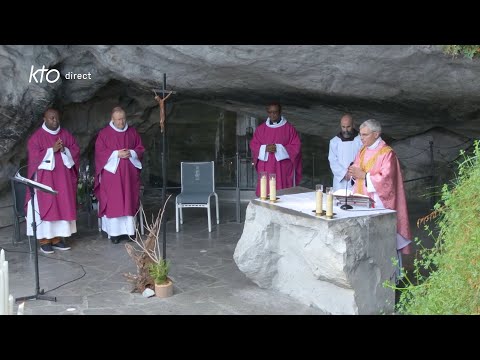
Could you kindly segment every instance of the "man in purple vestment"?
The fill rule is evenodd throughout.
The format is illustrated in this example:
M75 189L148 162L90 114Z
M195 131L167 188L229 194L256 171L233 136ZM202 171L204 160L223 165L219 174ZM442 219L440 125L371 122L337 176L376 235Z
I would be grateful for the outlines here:
M127 124L125 111L120 107L115 107L112 111L110 123L99 132L95 146L95 194L98 200L98 215L102 220L102 230L106 232L114 244L118 244L120 235L135 235L135 222L134 218L139 208L140 198L140 174L142 167L141 161L145 150L138 132Z
M61 250L70 250L62 238L67 237L76 232L76 196L80 150L78 145L72 134L60 126L60 117L58 111L50 108L44 114L44 122L41 128L34 132L28 141L28 177L57 191L57 195L35 190L34 204L36 212L35 217L37 228L37 234L42 252L48 254L53 253L54 249ZM25 203L27 216L27 235L33 235L33 230L31 224L33 220L30 192L27 190Z
M268 119L256 129L250 144L257 173L259 177L260 172L276 173L276 189L288 188L297 185L301 182L302 173L301 141L295 128L281 114L281 105L277 103L273 103L267 106ZM257 181L256 195L260 197L260 180ZM267 180L267 193L269 193L269 183Z

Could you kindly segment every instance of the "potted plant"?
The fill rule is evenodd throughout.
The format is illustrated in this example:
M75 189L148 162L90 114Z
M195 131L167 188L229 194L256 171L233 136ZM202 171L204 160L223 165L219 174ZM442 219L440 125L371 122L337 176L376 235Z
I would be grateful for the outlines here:
M162 210L161 208L156 218L152 223L146 222L145 227L149 233L144 241L138 229L137 225L135 238L130 238L134 244L125 244L127 252L134 261L137 267L137 274L128 273L124 274L128 280L134 283L134 287L132 292L138 292L143 293L146 288L154 290L157 297L167 297L173 295L173 281L168 277L170 266L170 262L163 258L160 250L159 241L160 229L166 205L172 195L169 195Z
M170 264L168 260L161 259L157 262L151 263L149 265L149 273L153 279L155 284L155 296L162 298L169 297L173 295L173 282L168 277L168 273L170 268Z

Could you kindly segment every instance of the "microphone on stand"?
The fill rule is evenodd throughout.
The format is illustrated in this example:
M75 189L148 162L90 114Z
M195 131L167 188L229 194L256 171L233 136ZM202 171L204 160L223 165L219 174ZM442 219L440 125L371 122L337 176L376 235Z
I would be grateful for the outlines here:
M346 181L345 194L345 204L340 207L343 210L347 210L352 209L354 208L350 205L348 205L347 194L348 185L349 181ZM349 166L349 167L353 165L354 163L355 162L351 162Z
M34 178L37 173L38 169L36 169L33 173L31 179L32 180L34 180ZM43 160L42 163L51 163L51 161L49 160ZM27 165L28 167L28 164Z
M20 171L28 166L30 164L27 164L23 166L18 169L15 174L15 177L20 176ZM48 160L43 160L42 162L46 163L50 163L52 161ZM33 176L35 175L36 171L35 171L32 176L31 180L33 180Z

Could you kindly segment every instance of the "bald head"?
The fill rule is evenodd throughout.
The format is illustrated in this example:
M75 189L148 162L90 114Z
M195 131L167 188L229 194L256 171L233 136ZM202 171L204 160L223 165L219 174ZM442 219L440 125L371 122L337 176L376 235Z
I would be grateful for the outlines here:
M122 130L125 128L126 124L126 115L124 110L120 107L114 107L112 111L111 120L113 124L117 129Z
M354 124L352 116L348 114L344 114L346 115L343 115L340 121L341 129L342 134L344 138L349 138L354 135L354 130L353 126Z

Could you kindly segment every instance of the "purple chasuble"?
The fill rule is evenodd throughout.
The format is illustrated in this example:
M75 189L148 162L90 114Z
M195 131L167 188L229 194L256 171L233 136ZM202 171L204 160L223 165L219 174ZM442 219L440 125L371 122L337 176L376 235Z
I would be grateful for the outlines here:
M95 146L95 194L99 202L98 217L115 218L125 216L134 216L139 208L140 176L141 170L135 167L128 158L121 158L115 174L105 170L104 167L107 163L113 151L125 149L134 150L138 157L139 161L142 161L145 149L142 144L141 137L135 129L130 127L124 132L115 131L110 125L108 125L99 132Z
M250 143L250 147L252 151L253 160L257 171L257 177L259 177L260 172L264 171L268 173L276 173L276 181L277 189L281 189L288 188L293 186L293 178L295 170L295 181L297 186L300 183L302 176L301 142L297 132L293 126L287 121L285 125L275 128L270 128L264 123L258 126ZM290 158L277 161L274 153L269 153L267 161L258 160L259 152L261 145L267 145L270 144L280 144L284 146ZM256 190L256 195L260 197L260 181L258 178ZM269 181L267 181L267 193L269 193Z
M38 202L40 218L46 221L57 221L61 220L70 221L76 220L76 198L80 149L75 139L70 132L61 128L58 134L53 135L41 128L34 132L28 141L28 178L32 178L36 170L36 181L45 185L49 186L54 190L58 191L58 195L54 195L40 191L35 192ZM45 157L48 148L52 148L59 137L62 140L64 147L69 149L75 164L72 168L68 168L64 165L60 151L54 152L55 162L55 166L52 171L40 169L38 167ZM27 205L30 198L30 192L28 189L26 193L25 210L27 214Z

